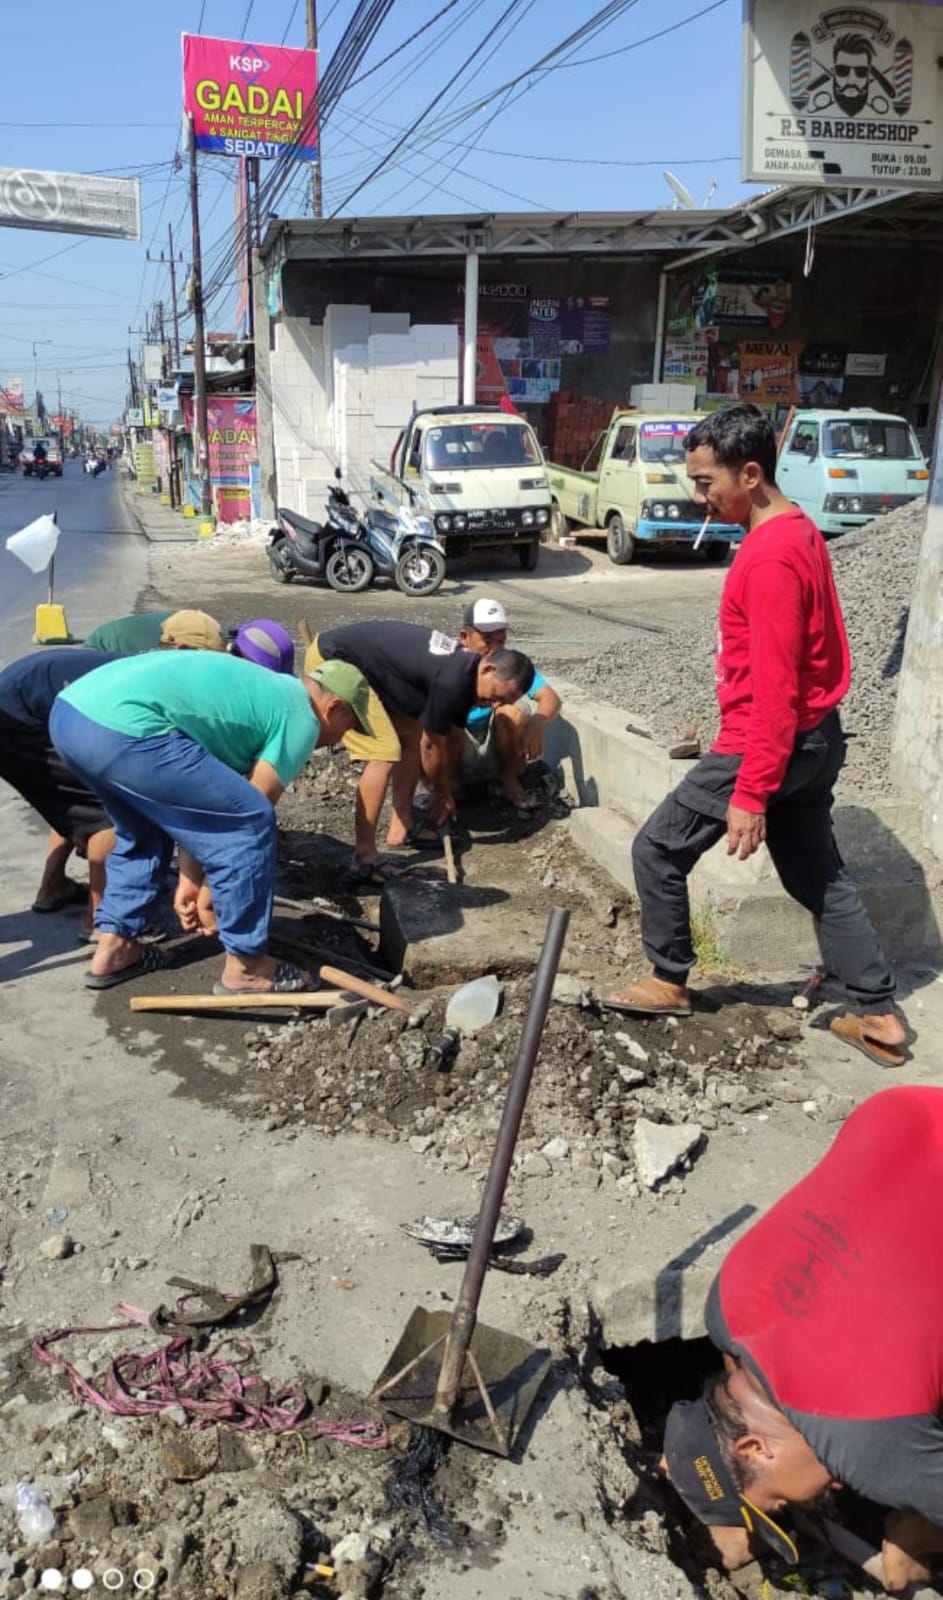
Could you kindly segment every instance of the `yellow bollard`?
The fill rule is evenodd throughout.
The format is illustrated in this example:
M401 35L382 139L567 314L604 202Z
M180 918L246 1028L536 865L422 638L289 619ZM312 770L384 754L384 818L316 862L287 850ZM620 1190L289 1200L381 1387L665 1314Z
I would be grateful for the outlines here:
M35 621L34 642L41 645L70 642L72 637L66 618L64 607L60 604L50 602L37 605L35 613Z
M192 505L188 504L183 507L183 516L187 518L193 518L195 515L195 509Z
M206 539L214 536L216 531L215 523L208 521L201 521L199 529L199 539Z

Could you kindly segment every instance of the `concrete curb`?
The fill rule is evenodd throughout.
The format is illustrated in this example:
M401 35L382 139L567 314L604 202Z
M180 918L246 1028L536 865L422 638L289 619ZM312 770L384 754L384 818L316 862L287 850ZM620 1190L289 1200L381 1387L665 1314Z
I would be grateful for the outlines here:
M558 772L567 796L575 806L570 825L575 842L622 887L635 892L630 851L635 835L651 812L690 770L691 762L672 760L661 746L626 728L629 713L594 701L576 685L556 683L565 711L547 730L547 760ZM876 808L838 803L834 815L837 841L885 945L895 958L943 955L943 866L922 847L920 806L903 799L889 799ZM819 959L812 918L783 892L765 848L745 864L729 859L721 846L702 858L690 880L692 906L706 918L711 941L731 962L748 970L781 969L786 948L790 962Z

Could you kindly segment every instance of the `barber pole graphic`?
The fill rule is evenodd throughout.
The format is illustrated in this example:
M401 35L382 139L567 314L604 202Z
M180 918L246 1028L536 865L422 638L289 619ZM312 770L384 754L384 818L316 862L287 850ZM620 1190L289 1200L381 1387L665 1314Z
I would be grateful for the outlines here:
M900 38L895 46L890 73L893 90L893 106L898 115L905 115L910 111L913 97L914 67L914 50L911 40Z
M804 111L808 103L813 61L811 42L808 35L802 31L792 36L790 52L789 91L792 104L797 111Z

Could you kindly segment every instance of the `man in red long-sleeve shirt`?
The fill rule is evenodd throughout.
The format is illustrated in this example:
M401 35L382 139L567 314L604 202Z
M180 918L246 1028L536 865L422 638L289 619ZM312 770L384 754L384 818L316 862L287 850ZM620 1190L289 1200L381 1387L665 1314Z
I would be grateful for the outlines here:
M693 963L687 878L699 857L726 835L728 853L745 861L765 841L785 890L815 916L824 960L843 982L856 1011L832 1020L833 1032L883 1066L902 1065L906 1032L894 1005L895 982L857 891L845 872L832 830L833 787L844 760L845 744L837 709L850 683L850 654L826 545L817 527L775 487L776 443L771 421L753 406L739 404L705 417L686 439L687 467L698 500L718 522L743 524L748 532L728 575L720 604L716 683L722 727L713 748L656 810L636 837L632 860L642 912L642 937L654 973L605 1002L613 1009L635 1014L687 1016L692 1008L686 980Z

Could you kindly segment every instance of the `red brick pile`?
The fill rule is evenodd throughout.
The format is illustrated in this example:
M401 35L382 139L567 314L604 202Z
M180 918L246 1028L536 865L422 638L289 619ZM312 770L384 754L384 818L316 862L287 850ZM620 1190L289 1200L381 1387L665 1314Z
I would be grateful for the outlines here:
M599 433L608 427L614 408L614 402L568 391L555 393L546 409L542 438L548 459L560 465L580 469Z

